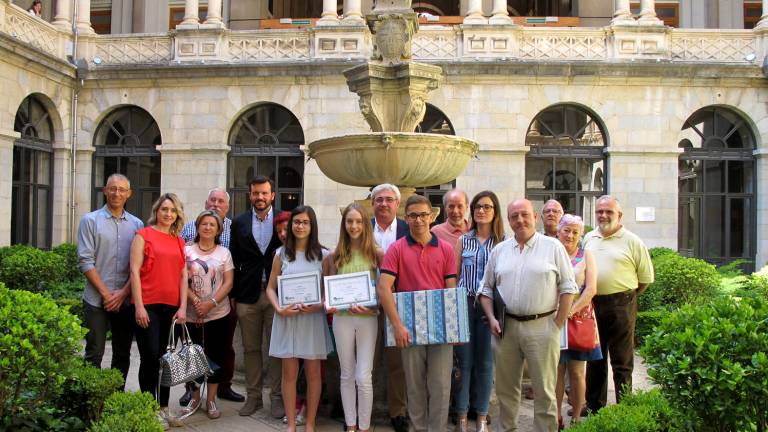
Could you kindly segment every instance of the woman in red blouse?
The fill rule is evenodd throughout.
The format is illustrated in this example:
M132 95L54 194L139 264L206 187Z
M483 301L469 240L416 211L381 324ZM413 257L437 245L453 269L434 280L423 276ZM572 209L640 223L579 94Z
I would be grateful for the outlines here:
M183 324L186 319L186 309L187 273L183 239L179 236L184 223L183 205L175 194L167 193L158 198L152 206L152 213L145 228L137 231L131 247L130 271L132 298L135 306L136 330L136 339L140 354L139 384L142 391L149 392L156 396L161 407L160 420L165 425L181 426L180 421L170 413L168 406L169 388L158 385L159 358L164 354L167 343L169 331L174 319Z

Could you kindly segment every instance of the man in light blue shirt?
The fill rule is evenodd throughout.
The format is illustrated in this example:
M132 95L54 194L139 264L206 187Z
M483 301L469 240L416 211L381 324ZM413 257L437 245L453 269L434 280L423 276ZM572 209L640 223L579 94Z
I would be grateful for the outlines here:
M134 313L130 301L129 263L130 255L130 247L136 231L143 227L142 221L125 211L125 204L132 194L128 178L120 174L113 174L108 179L103 191L106 202L105 206L84 216L79 225L78 238L78 254L79 268L85 276L87 280L83 295L84 307L84 325L89 331L86 337L85 360L100 368L105 347L107 329L111 329L113 353L111 367L120 370L125 379L127 375L130 363L130 350L133 339Z

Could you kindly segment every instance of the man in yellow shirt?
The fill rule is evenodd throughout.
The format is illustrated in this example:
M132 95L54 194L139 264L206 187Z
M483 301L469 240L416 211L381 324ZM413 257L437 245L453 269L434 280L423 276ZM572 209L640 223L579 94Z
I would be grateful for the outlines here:
M654 279L653 266L647 249L639 237L622 226L621 221L623 215L620 204L614 197L606 195L597 199L595 214L599 228L587 234L583 240L584 248L594 254L598 269L597 286L597 294L593 300L599 331L603 360L591 361L587 363L587 388L586 397L588 409L595 412L607 404L607 363L610 358L618 404L624 391L631 391L634 360L634 333L637 310L637 295L641 294Z

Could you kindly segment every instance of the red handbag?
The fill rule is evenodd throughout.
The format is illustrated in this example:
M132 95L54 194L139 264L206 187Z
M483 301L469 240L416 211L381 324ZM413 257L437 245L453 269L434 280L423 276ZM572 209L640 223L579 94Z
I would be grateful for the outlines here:
M568 329L568 349L587 352L599 347L599 334L597 330L597 325L592 304L591 303L567 320Z

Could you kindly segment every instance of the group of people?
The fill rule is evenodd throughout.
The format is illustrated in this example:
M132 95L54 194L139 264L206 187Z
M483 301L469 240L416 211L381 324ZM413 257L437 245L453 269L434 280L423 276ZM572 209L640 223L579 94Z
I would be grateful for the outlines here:
M158 384L158 369L172 323L187 323L193 340L203 346L215 372L208 379L204 406L199 383L187 383L181 419L202 407L210 419L219 418L216 397L244 402L238 413L247 417L263 407L262 386L271 388L271 416L283 417L289 431L297 430L297 382L302 369L306 380L305 430L313 431L322 388L322 362L335 348L340 365L340 390L347 431L369 431L373 401L372 373L381 356L386 369L388 413L395 431L446 431L450 409L457 414L457 430L466 432L470 412L476 415L477 431L488 431L488 408L494 380L500 406L499 430L516 430L524 362L534 391L534 430L552 431L562 427L561 407L568 372L574 422L586 411L597 411L607 403L607 362L610 357L618 400L631 385L636 298L654 278L647 250L640 239L621 225L622 211L617 199L606 195L596 200L597 229L584 236L584 223L578 216L566 215L557 200L547 201L542 211L543 232L535 230L538 217L531 202L522 198L507 205L507 217L513 236L505 237L501 203L492 191L483 191L471 198L457 188L444 195L446 222L430 227L435 217L430 200L414 194L405 201L405 219L396 218L401 196L396 185L380 184L371 190L372 219L357 202L344 208L334 251L320 245L317 217L311 206L300 206L287 213L273 209L274 191L271 180L257 175L249 184L250 210L228 220L229 196L223 188L210 190L202 213L185 224L183 205L175 194L160 195L146 225L124 210L131 193L129 179L114 173L104 186L105 206L86 215L80 223L78 250L81 269L88 280L85 290L86 360L100 367L108 328L112 330L113 366L127 376L131 343L135 335L140 353L139 386L157 397L161 407L160 418L167 426L181 425L181 420L168 409L169 389ZM398 315L393 293L457 287L466 289L470 342L459 345L412 345L412 336ZM278 277L309 272L331 275L368 272L376 290L380 308L355 305L348 310L324 309L323 305L281 305L278 296ZM571 316L593 306L601 344L591 351L560 350L560 331ZM240 395L230 388L234 366L233 335L239 322L243 345L247 395ZM396 347L383 347L384 316L391 322ZM494 314L494 296L500 296L506 306L504 320ZM262 347L268 347L270 365L264 368ZM459 366L458 383L451 379L455 363Z

